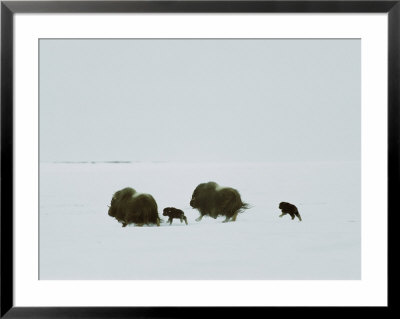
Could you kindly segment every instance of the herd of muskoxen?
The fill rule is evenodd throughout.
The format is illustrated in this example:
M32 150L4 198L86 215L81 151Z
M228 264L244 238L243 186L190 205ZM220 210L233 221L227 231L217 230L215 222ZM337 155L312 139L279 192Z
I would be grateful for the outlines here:
M190 202L191 207L198 210L200 215L195 221L200 221L205 215L215 219L220 216L226 217L223 222L236 221L238 214L249 208L249 204L242 201L240 194L236 189L229 187L222 187L214 182L200 183L193 192ZM158 210L157 203L151 194L139 193L133 188L127 187L114 193L112 197L108 212L109 216L113 217L125 227L131 223L137 226L150 225L155 225L160 226L161 219L158 214ZM163 209L163 216L168 217L168 221L171 225L174 219L179 219L182 224L183 220L188 225L187 219L182 210L174 207L167 207ZM281 202L278 207L282 212L281 217L287 214L291 215L292 221L296 216L300 221L302 220L296 206L286 202Z

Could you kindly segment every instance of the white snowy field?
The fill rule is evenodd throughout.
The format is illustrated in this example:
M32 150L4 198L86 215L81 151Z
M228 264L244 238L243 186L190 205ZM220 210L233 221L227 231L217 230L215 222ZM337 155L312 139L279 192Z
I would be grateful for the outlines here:
M295 163L92 163L41 163L40 168L40 203L39 222L40 248L39 257L40 279L118 280L163 279L176 280L202 279L307 280L311 279L354 280L361 278L361 193L360 162L299 162ZM244 201L253 207L239 215L236 222L222 223L225 218L213 219L205 217L199 222L194 221L200 214L188 205L194 188L200 183L210 181L238 189ZM114 192L126 186L134 187L138 192L150 193L157 200L160 215L164 220L160 227L122 227L116 220L107 215L108 205ZM171 227L162 216L162 209L168 206L178 207L184 211L188 219L188 226L175 219ZM303 221L293 220L287 215L281 218L278 206L282 200L297 205Z

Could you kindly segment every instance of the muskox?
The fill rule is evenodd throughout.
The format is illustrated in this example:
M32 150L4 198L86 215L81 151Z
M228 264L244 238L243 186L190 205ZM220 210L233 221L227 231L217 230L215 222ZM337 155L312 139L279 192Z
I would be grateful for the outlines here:
M227 218L222 222L228 222L231 218L231 221L236 221L238 213L250 207L247 203L242 202L239 192L235 189L228 187L222 187L213 182L199 184L194 191L190 203L191 207L200 211L200 215L195 221L199 221L206 215L207 215L215 219L219 216L224 216Z
M282 213L279 217L283 217L284 215L288 214L291 216L292 220L296 217L298 217L299 220L302 221L301 217L296 206L287 202L281 202L279 205L279 209L281 209Z
M172 207L167 207L163 209L163 216L167 216L169 217L168 221L170 224L171 225L174 218L179 218L182 224L183 220L184 220L187 226L188 224L187 219L182 210Z
M155 224L160 227L160 217L159 219L157 204L153 197L149 194L142 194L137 192L132 188L128 187L116 192L112 197L108 212L108 215L116 218L118 222L122 223L122 227L125 227L129 224L134 224L139 226Z

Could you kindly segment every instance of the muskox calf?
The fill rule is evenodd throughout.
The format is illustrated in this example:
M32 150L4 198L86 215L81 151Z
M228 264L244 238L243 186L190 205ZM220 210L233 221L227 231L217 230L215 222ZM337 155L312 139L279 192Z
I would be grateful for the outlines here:
M118 222L122 223L122 227L125 227L129 224L134 224L139 226L155 224L160 227L160 219L158 215L158 211L157 204L153 197L149 194L142 194L137 192L132 188L128 187L116 192L113 196L109 207L108 214L118 220Z
M239 192L235 189L228 187L222 187L213 182L199 184L194 191L190 203L191 208L199 209L200 215L195 221L199 221L206 215L215 218L219 216L224 216L227 218L222 222L232 221L236 221L237 215L245 209L249 208L247 203L242 202Z
M279 209L281 209L282 213L279 217L283 217L284 215L288 214L291 216L292 220L296 217L298 217L299 220L302 221L301 217L296 206L287 202L281 202L279 205Z
M174 218L179 218L182 224L183 220L184 220L187 226L188 224L187 219L182 210L172 207L167 207L163 209L163 216L167 216L169 217L168 221L170 224L171 225Z

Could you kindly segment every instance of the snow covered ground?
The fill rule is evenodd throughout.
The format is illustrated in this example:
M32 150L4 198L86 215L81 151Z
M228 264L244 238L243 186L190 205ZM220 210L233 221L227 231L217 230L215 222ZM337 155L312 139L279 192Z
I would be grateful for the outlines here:
M281 280L302 279L361 279L361 224L360 199L361 195L360 162L298 162L294 163L41 163L40 168L40 250L39 255L40 279L118 280L129 279L213 279L277 279ZM151 193L158 203L160 217L164 207L171 206L183 209L188 219L188 226L176 219L171 226L164 221L160 227L122 227L116 220L107 215L108 205L114 192L126 186L134 187L138 192ZM244 201L251 204L252 208L239 215L236 222L222 223L223 217L216 220L206 217L200 222L194 221L200 214L188 205L194 188L200 183L210 181L238 189ZM297 205L303 221L293 220L287 215L281 218L278 206L282 200Z

